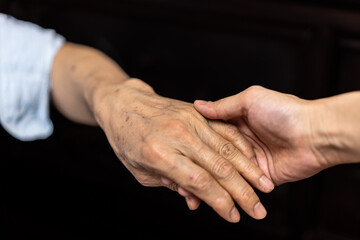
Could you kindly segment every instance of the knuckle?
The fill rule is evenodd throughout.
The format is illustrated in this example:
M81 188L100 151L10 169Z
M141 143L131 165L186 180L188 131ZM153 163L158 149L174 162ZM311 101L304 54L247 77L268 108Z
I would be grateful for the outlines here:
M199 141L192 141L192 145L191 145L193 148L195 152L202 154L204 154L205 151L206 153L206 147L207 147L203 142Z
M241 202L246 203L255 203L259 201L259 200L254 191L249 187L244 187L246 188L243 188L239 195L239 198Z
M254 85L252 86L251 86L244 91L245 96L248 98L252 98L257 96L261 93L263 92L264 88L258 85Z
M234 145L228 142L226 143L221 145L219 151L220 155L227 159L231 159L235 157L236 153L236 149Z
M152 165L157 163L161 160L159 159L164 159L165 151L165 149L162 143L159 141L153 138L147 140L146 141L142 148L142 153L143 157L147 160L147 163Z
M181 121L177 120L172 120L168 125L169 130L176 136L181 137L188 134L188 129L186 125Z
M238 136L240 133L239 129L235 126L230 124L227 124L225 127L226 134L231 137L234 138L238 137Z
M252 85L254 86L250 86L250 87L246 89L246 91L251 92L256 92L262 89L262 87L258 85Z
M239 143L240 145L241 147L242 145L242 149L244 152L245 153L249 154L254 155L254 151L252 146L251 145L246 139L242 139L242 141L241 139Z
M242 172L247 175L253 175L254 171L255 173L254 164L251 163L253 162L248 161L247 163L243 164L241 172Z
M192 104L188 104L185 112L188 116L193 117L199 115L200 115L196 109L194 108Z
M191 122L196 122L201 124L208 125L208 121L191 105L187 110L182 113L182 114L187 121L191 120Z
M206 172L205 171L201 171L195 175L190 177L190 185L189 187L200 190L206 190L210 184L211 180L211 179L210 175Z
M217 178L222 179L228 179L234 175L235 171L235 169L233 165L229 162L221 158L220 158L214 162L213 168L213 172Z
M218 211L222 211L222 210L230 208L229 207L229 202L227 197L222 197L220 198L216 198L214 202L214 209Z

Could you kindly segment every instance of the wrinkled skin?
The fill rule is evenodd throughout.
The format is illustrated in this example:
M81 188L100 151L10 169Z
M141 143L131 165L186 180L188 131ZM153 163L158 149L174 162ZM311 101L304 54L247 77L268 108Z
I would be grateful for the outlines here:
M235 200L247 213L258 219L265 217L266 213L258 198L249 184L265 192L271 191L274 185L255 164L254 153L252 147L239 132L236 127L219 121L207 121L195 110L191 104L159 96L155 93L151 87L141 80L130 78L120 66L110 58L94 48L67 42L58 52L54 60L51 74L52 90L51 95L57 109L67 118L78 123L99 126L103 129L114 151L120 160L124 164L140 183L146 186L165 186L176 191L185 198L190 209L197 209L201 200L206 202L228 221L237 222L240 217L234 203Z
M177 191L185 197L191 209L196 209L200 199L204 201L209 205L221 216L231 222L238 222L240 217L234 204L234 200L251 216L257 219L265 218L266 212L249 183L262 191L267 192L271 191L274 186L266 177L254 162L254 153L252 147L240 133L236 127L221 121L208 121L195 110L192 104L159 96L150 87L140 80L132 79L123 84L109 86L95 106L95 116L100 125L104 130L113 149L120 160L141 184L145 186L166 186Z
M319 128L313 125L321 121L318 110L313 104L309 104L309 101L304 100L292 95L284 94L273 91L257 86L253 86L238 94L215 102L209 102L199 101L195 102L195 108L206 117L213 119L222 119L235 124L253 145L255 149L257 161L260 167L273 182L277 185L287 182L292 182L312 176L325 168L330 166L323 154L317 147L317 139L312 129ZM316 122L312 119L316 114Z

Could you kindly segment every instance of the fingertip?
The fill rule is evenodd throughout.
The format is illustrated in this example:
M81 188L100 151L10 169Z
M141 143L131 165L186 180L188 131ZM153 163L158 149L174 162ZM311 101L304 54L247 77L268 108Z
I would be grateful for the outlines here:
M240 214L236 207L234 206L230 213L230 218L233 223L236 223L240 221Z
M193 211L194 210L198 209L198 208L200 205L201 201L199 199L192 196L189 196L185 197L185 199L189 209Z
M254 210L255 218L256 219L260 220L265 218L267 214L267 212L265 208L264 207L261 202L259 202L254 206Z
M221 119L226 120L246 114L245 108L246 106L244 102L243 98L239 98L243 95L233 95L235 96L230 96L213 102L211 101L198 100L194 102L194 107L203 115L208 118L213 119Z
M259 179L259 183L261 187L263 192L268 193L272 191L275 187L274 183L267 177L264 175Z
M198 106L203 106L207 105L208 102L203 100L195 100L194 104Z
M212 102L201 100L197 100L194 102L194 106L197 111L204 116L208 118L214 118L216 115L215 109L213 108L212 107Z
M199 111L200 113L209 109L209 105L208 101L200 100L196 100L194 103L194 105L195 109Z

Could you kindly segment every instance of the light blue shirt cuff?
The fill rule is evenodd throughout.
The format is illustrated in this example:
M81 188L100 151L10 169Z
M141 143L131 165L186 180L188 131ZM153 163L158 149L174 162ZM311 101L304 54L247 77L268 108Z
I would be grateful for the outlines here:
M63 37L57 34L54 30L44 29L32 23L21 21L6 15L0 13L0 122L5 130L18 139L24 141L30 141L38 139L44 139L51 135L53 131L53 125L49 116L50 91L51 87L50 75L53 62L55 56L65 41Z

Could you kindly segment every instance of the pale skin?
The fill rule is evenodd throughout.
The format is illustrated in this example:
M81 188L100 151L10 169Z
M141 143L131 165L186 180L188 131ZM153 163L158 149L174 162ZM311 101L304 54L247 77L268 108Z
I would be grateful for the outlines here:
M307 178L327 168L340 164L359 163L360 159L360 113L359 109L360 99L360 92L351 92L327 98L312 100L305 100L292 95L277 92L258 86L253 86L238 94L213 102L199 100L194 103L196 109L206 117L210 119L223 119L237 126L255 148L257 163L266 174L277 185Z
M117 64L104 54L94 49L70 43L66 43L59 51L54 61L52 71L52 98L59 111L73 121L91 125L99 125L104 131L116 155L122 163L143 186L164 186L176 191L185 198L190 209L196 209L202 200L210 206L222 217L230 222L238 222L241 218L235 202L248 214L255 219L263 219L266 215L266 211L252 187L252 186L264 192L270 192L275 187L272 182L256 164L255 153L251 145L235 126L221 121L207 120L194 109L192 104L160 96L146 83L138 79L130 78Z

